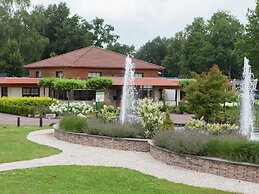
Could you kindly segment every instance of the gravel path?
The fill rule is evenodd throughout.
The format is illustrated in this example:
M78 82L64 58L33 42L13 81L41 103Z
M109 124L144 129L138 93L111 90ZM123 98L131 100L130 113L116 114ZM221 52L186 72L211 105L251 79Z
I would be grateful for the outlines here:
M179 183L183 183L189 185L214 188L227 191L237 192L251 194L255 194L259 192L259 184L221 177L215 175L197 172L167 165L155 159L148 153L135 152L110 149L84 146L82 145L74 144L58 140L54 137L52 128L49 130L43 130L30 133L27 138L32 141L41 144L61 149L63 152L59 154L44 158L24 161L0 164L0 171L35 167L42 166L69 165L81 165L104 166L112 166L129 168L151 175L171 181Z

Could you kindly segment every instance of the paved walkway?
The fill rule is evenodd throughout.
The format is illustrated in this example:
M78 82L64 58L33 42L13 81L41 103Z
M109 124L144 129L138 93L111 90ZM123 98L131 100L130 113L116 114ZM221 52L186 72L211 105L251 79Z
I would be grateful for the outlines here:
M32 141L41 144L61 149L63 152L59 154L44 158L17 162L0 164L0 171L35 167L42 166L67 165L81 165L104 166L112 166L129 168L151 175L171 181L196 186L215 188L222 190L251 194L256 194L259 190L259 184L258 184L221 177L215 175L195 172L177 167L167 165L155 159L148 153L135 152L92 147L85 146L57 140L53 135L53 130L43 130L30 133L27 138Z
M20 117L20 125L26 125L39 126L39 118L32 118L21 116L9 114L4 113L0 113L0 125L16 125L17 123L17 117ZM58 122L58 119L43 119L43 125L50 125L50 124Z
M16 125L17 123L17 117L21 117L20 118L21 125L32 125L36 126L39 125L39 118L31 118L22 116L14 115L10 114L0 113L0 125ZM171 117L175 124L182 124L186 123L189 119L193 117L195 115L189 114L171 114ZM58 119L43 119L43 125L50 125L50 124L58 122Z

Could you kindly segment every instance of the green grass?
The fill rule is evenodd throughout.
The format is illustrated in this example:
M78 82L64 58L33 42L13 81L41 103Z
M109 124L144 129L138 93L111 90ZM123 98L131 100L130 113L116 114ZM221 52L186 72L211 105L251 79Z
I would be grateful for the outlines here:
M0 192L6 194L11 193L28 194L45 193L43 194L53 193L58 194L62 193L91 194L218 194L229 193L217 190L194 187L170 182L163 179L159 179L136 171L122 168L106 167L95 167L89 166L85 167L81 166L57 166L55 167L43 167L27 169L7 171L0 173Z
M60 150L46 146L43 146L32 142L26 139L26 136L31 132L39 129L39 127L24 127L6 126L0 125L0 163L3 163L24 160L29 160L31 159L44 157L59 153L61 151Z

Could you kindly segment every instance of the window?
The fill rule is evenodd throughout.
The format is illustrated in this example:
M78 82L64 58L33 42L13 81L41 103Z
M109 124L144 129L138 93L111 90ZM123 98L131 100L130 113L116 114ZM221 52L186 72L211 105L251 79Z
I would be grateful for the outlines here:
M65 75L63 75L63 71L56 71L56 76L57 78L61 78Z
M144 77L144 74L142 73L136 73L135 72L134 77L138 78L139 77Z
M139 96L140 100L142 98L150 98L152 95L152 86L140 86L139 92Z
M101 77L102 76L101 72L89 72L88 74L88 78L97 77Z
M8 97L8 88L6 87L1 87L1 97L5 97L3 96Z
M95 90L74 90L74 100L83 100L90 101L95 100L96 92Z
M36 78L41 78L42 76L42 71L36 71Z
M40 96L39 88L22 88L22 96L24 97L29 96L33 97L38 96Z

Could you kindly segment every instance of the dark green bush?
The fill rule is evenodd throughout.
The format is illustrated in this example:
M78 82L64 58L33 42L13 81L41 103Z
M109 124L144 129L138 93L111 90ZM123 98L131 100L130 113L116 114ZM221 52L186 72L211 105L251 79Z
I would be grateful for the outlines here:
M18 115L25 116L31 115L35 115L43 113L49 112L49 109L45 107L35 107L29 106L23 105L25 106L12 105L4 104L0 104L0 112L5 113Z
M144 137L144 129L138 124L127 124L127 123L122 125L121 123L117 122L105 122L101 120L95 119L93 119L87 123L87 125L83 130L83 132L90 134L97 135L114 137L129 138L140 138Z
M219 138L215 138L208 142L205 148L205 152L207 156L223 158L224 159L240 162L246 162L259 164L259 142L253 141L251 141L244 139L229 137L217 137Z
M205 134L188 131L166 131L157 133L153 138L154 144L158 146L178 153L196 155L203 156L216 157L220 158L234 161L239 162L247 162L252 163L259 164L259 142L254 141L250 141L239 135L235 134L224 136L213 136Z
M179 131L169 130L171 131L160 132L156 134L153 138L154 143L158 146L175 152L185 154L200 155L204 155L204 148L206 144L211 138L211 136L190 131Z
M83 127L84 129L87 124L87 119L83 117L80 117L72 115L66 115L68 116L64 116L60 121L60 126L59 126L61 130L67 131L80 133L83 132Z

